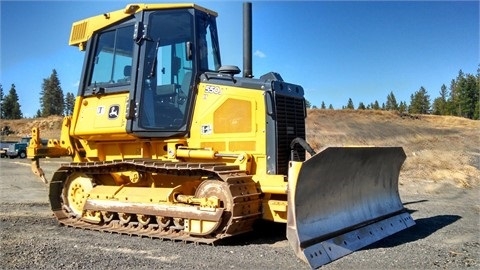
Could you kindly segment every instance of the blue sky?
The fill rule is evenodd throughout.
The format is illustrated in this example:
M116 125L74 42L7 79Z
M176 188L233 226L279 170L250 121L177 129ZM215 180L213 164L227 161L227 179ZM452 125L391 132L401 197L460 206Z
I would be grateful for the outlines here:
M383 103L392 90L398 102L403 101L410 102L410 96L423 85L432 99L437 97L442 83L448 87L461 68L465 73L476 74L480 63L479 34L479 1L370 1L351 2L339 1L253 1L253 73L256 78L270 71L280 72L284 80L304 86L307 100L319 107L322 101L339 109L351 98L357 107L359 102L368 104L376 100ZM72 22L103 13L124 8L129 1L1 1L0 66L0 81L7 95L11 84L15 83L23 115L31 118L40 107L39 100L43 79L49 77L53 69L57 70L63 91L76 94L84 55L75 47L67 46ZM195 3L219 12L218 24L223 64L232 64L243 68L242 57L242 1L203 1Z

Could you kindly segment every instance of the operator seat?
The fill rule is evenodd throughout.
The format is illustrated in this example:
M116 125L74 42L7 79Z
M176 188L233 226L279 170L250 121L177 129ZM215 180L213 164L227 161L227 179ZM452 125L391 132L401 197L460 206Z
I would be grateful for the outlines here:
M192 77L192 72L188 71L190 72L186 72L182 81L181 88L181 89L184 93L188 93L190 90L190 85Z
M125 78L126 81L130 81L131 79L131 65L126 65L124 68L124 73L123 71Z
M122 79L120 79L116 82L121 83L130 82L131 80L131 67L130 65L126 65L124 68L123 72L124 78Z

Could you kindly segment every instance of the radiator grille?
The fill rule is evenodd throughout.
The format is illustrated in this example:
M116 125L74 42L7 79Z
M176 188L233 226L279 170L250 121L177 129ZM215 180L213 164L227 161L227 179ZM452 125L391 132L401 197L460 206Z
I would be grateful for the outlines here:
M298 137L305 139L305 123L304 98L276 95L275 98L277 131L277 174L287 175L288 171L288 163L290 159L290 144L292 140ZM301 147L297 146L297 150L301 161L305 160L305 152Z

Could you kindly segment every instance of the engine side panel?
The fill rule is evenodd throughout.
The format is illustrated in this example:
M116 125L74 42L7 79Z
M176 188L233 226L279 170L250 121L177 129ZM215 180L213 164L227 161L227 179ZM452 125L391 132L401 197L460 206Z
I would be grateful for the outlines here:
M205 83L201 82L198 87L198 92L188 145L191 148L210 148L216 151L226 153L237 153L246 152L253 157L252 170L255 174L266 174L265 166L266 150L266 131L264 97L263 91L242 88L215 84Z

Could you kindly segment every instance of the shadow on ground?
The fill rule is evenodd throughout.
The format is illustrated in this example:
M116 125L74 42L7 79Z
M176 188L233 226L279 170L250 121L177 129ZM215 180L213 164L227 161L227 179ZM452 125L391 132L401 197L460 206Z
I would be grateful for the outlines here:
M430 217L417 219L415 220L416 224L408 229L404 230L390 236L370 245L364 248L365 249L387 248L396 246L426 238L437 231L455 222L463 217L456 215L438 215Z
M368 246L362 249L371 249L392 247L426 238L437 231L461 219L463 217L456 215L439 215L431 217L422 218L415 220L416 224L413 226L383 239ZM240 235L228 238L220 242L221 245L238 245L261 244L273 244L277 242L287 240L286 235L286 224L276 223L261 220L254 225L255 231ZM407 205L426 202L429 200L420 200L403 203ZM411 214L419 210L406 208L406 211Z

